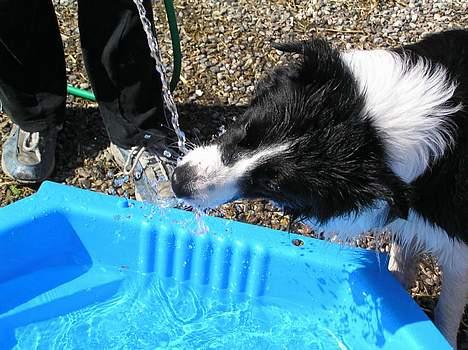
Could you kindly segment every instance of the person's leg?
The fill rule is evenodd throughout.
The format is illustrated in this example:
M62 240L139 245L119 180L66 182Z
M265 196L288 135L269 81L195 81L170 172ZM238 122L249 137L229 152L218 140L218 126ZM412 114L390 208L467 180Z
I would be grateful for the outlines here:
M111 143L111 153L126 173L135 175L135 192L137 199L151 201L163 198L173 197L169 179L172 173L174 156L169 159L165 156L169 142L167 135L168 126L164 116L164 106L162 96L161 80L155 68L155 61L151 58L146 36L136 7L132 0L79 0L79 22L82 48L86 67ZM150 21L153 22L150 0L145 0L144 4Z
M91 83L107 130L111 141L119 146L127 148L141 145L147 142L145 135L152 131L159 135L158 130L165 130L166 121L164 117L160 78L156 71L153 59L151 58L145 34L143 30L137 10L132 0L79 0L79 22L83 55ZM151 0L144 0L145 6L152 22Z
M66 95L66 81L63 48L53 7L51 0L0 0L0 98L3 108L15 124L12 134L3 146L2 159L2 168L9 175L21 182L32 183L40 181L50 175L54 168L56 127L63 123Z

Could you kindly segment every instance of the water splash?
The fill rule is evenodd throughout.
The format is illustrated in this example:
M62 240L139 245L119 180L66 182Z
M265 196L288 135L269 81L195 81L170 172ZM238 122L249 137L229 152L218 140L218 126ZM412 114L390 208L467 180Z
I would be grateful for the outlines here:
M129 176L127 175L119 177L118 177L114 179L113 184L113 185L115 188L119 188L123 186L124 184L128 182L129 178Z
M166 113L166 109L170 114L170 119L173 127L178 139L178 147L183 154L186 154L188 151L185 145L186 138L184 133L181 129L179 123L179 117L175 103L171 93L168 87L168 82L166 70L162 60L157 40L152 30L152 26L146 15L146 10L143 4L143 0L132 0L137 7L141 22L146 35L151 56L155 62L155 67L160 77L162 84L162 93L165 106L164 113Z
M198 208L194 208L195 218L195 219L197 223L197 229L196 234L201 235L205 234L209 232L209 228L204 221L204 216L206 216L206 214L202 209Z
M154 59L156 71L158 72L162 83L162 92L163 98L166 108L163 112L169 112L172 125L178 139L178 147L182 154L188 153L185 143L186 143L186 138L184 133L180 128L178 111L174 100L169 88L166 69L163 63L157 40L153 32L151 24L146 15L146 10L143 4L143 0L133 0L138 10L141 22L146 35L151 57ZM197 223L197 234L206 234L209 230L208 226L204 223L203 218L205 214L201 209L195 208L195 216ZM163 207L173 206L175 203L170 200L163 201L156 199L157 204ZM164 150L163 155L168 158L171 158L171 154L168 150ZM225 132L224 124L219 131L220 134ZM180 157L177 160L179 161Z

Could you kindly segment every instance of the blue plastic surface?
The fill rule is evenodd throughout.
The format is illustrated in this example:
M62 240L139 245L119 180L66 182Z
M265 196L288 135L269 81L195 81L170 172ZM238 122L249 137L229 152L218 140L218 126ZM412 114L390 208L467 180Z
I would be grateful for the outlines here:
M360 349L449 349L448 344L432 323L386 270L386 258L373 252L346 247L256 226L209 217L203 218L210 231L204 235L196 232L197 222L191 213L173 209L166 209L47 182L43 184L38 193L0 210L0 349L109 349L113 348L148 349L163 348L184 349L221 348ZM169 299L171 307L153 306L153 294L165 302ZM165 322L171 325L166 332L153 330ZM291 241L300 238L305 244L296 247Z

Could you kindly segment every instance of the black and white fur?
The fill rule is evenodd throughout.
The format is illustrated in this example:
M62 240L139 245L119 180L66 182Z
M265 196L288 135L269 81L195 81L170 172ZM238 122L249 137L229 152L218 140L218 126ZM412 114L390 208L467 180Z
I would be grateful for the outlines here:
M435 323L453 346L468 294L468 31L458 30L431 35L419 43L392 50L353 51L340 53L323 40L317 39L274 46L280 50L300 54L302 59L287 66L278 68L258 84L256 95L242 118L214 144L197 148L187 154L175 169L172 182L175 193L195 205L211 207L239 198L266 198L278 204L288 213L308 219L313 227L349 240L364 231L386 229L395 235L389 267L406 286L414 276L414 263L421 252L430 252L437 258L443 271L442 290L435 314Z

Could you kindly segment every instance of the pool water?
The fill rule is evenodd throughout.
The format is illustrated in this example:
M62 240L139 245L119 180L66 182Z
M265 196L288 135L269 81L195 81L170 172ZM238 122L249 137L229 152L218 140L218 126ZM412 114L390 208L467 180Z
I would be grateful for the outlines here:
M11 344L16 350L51 349L211 349L344 349L348 348L333 334L334 329L329 329L318 323L313 309L282 300L265 298L247 299L240 295L194 287L168 279L162 279L152 274L133 274L127 276L117 293L109 299L88 305L78 310L42 321L21 326L15 329L16 344Z

